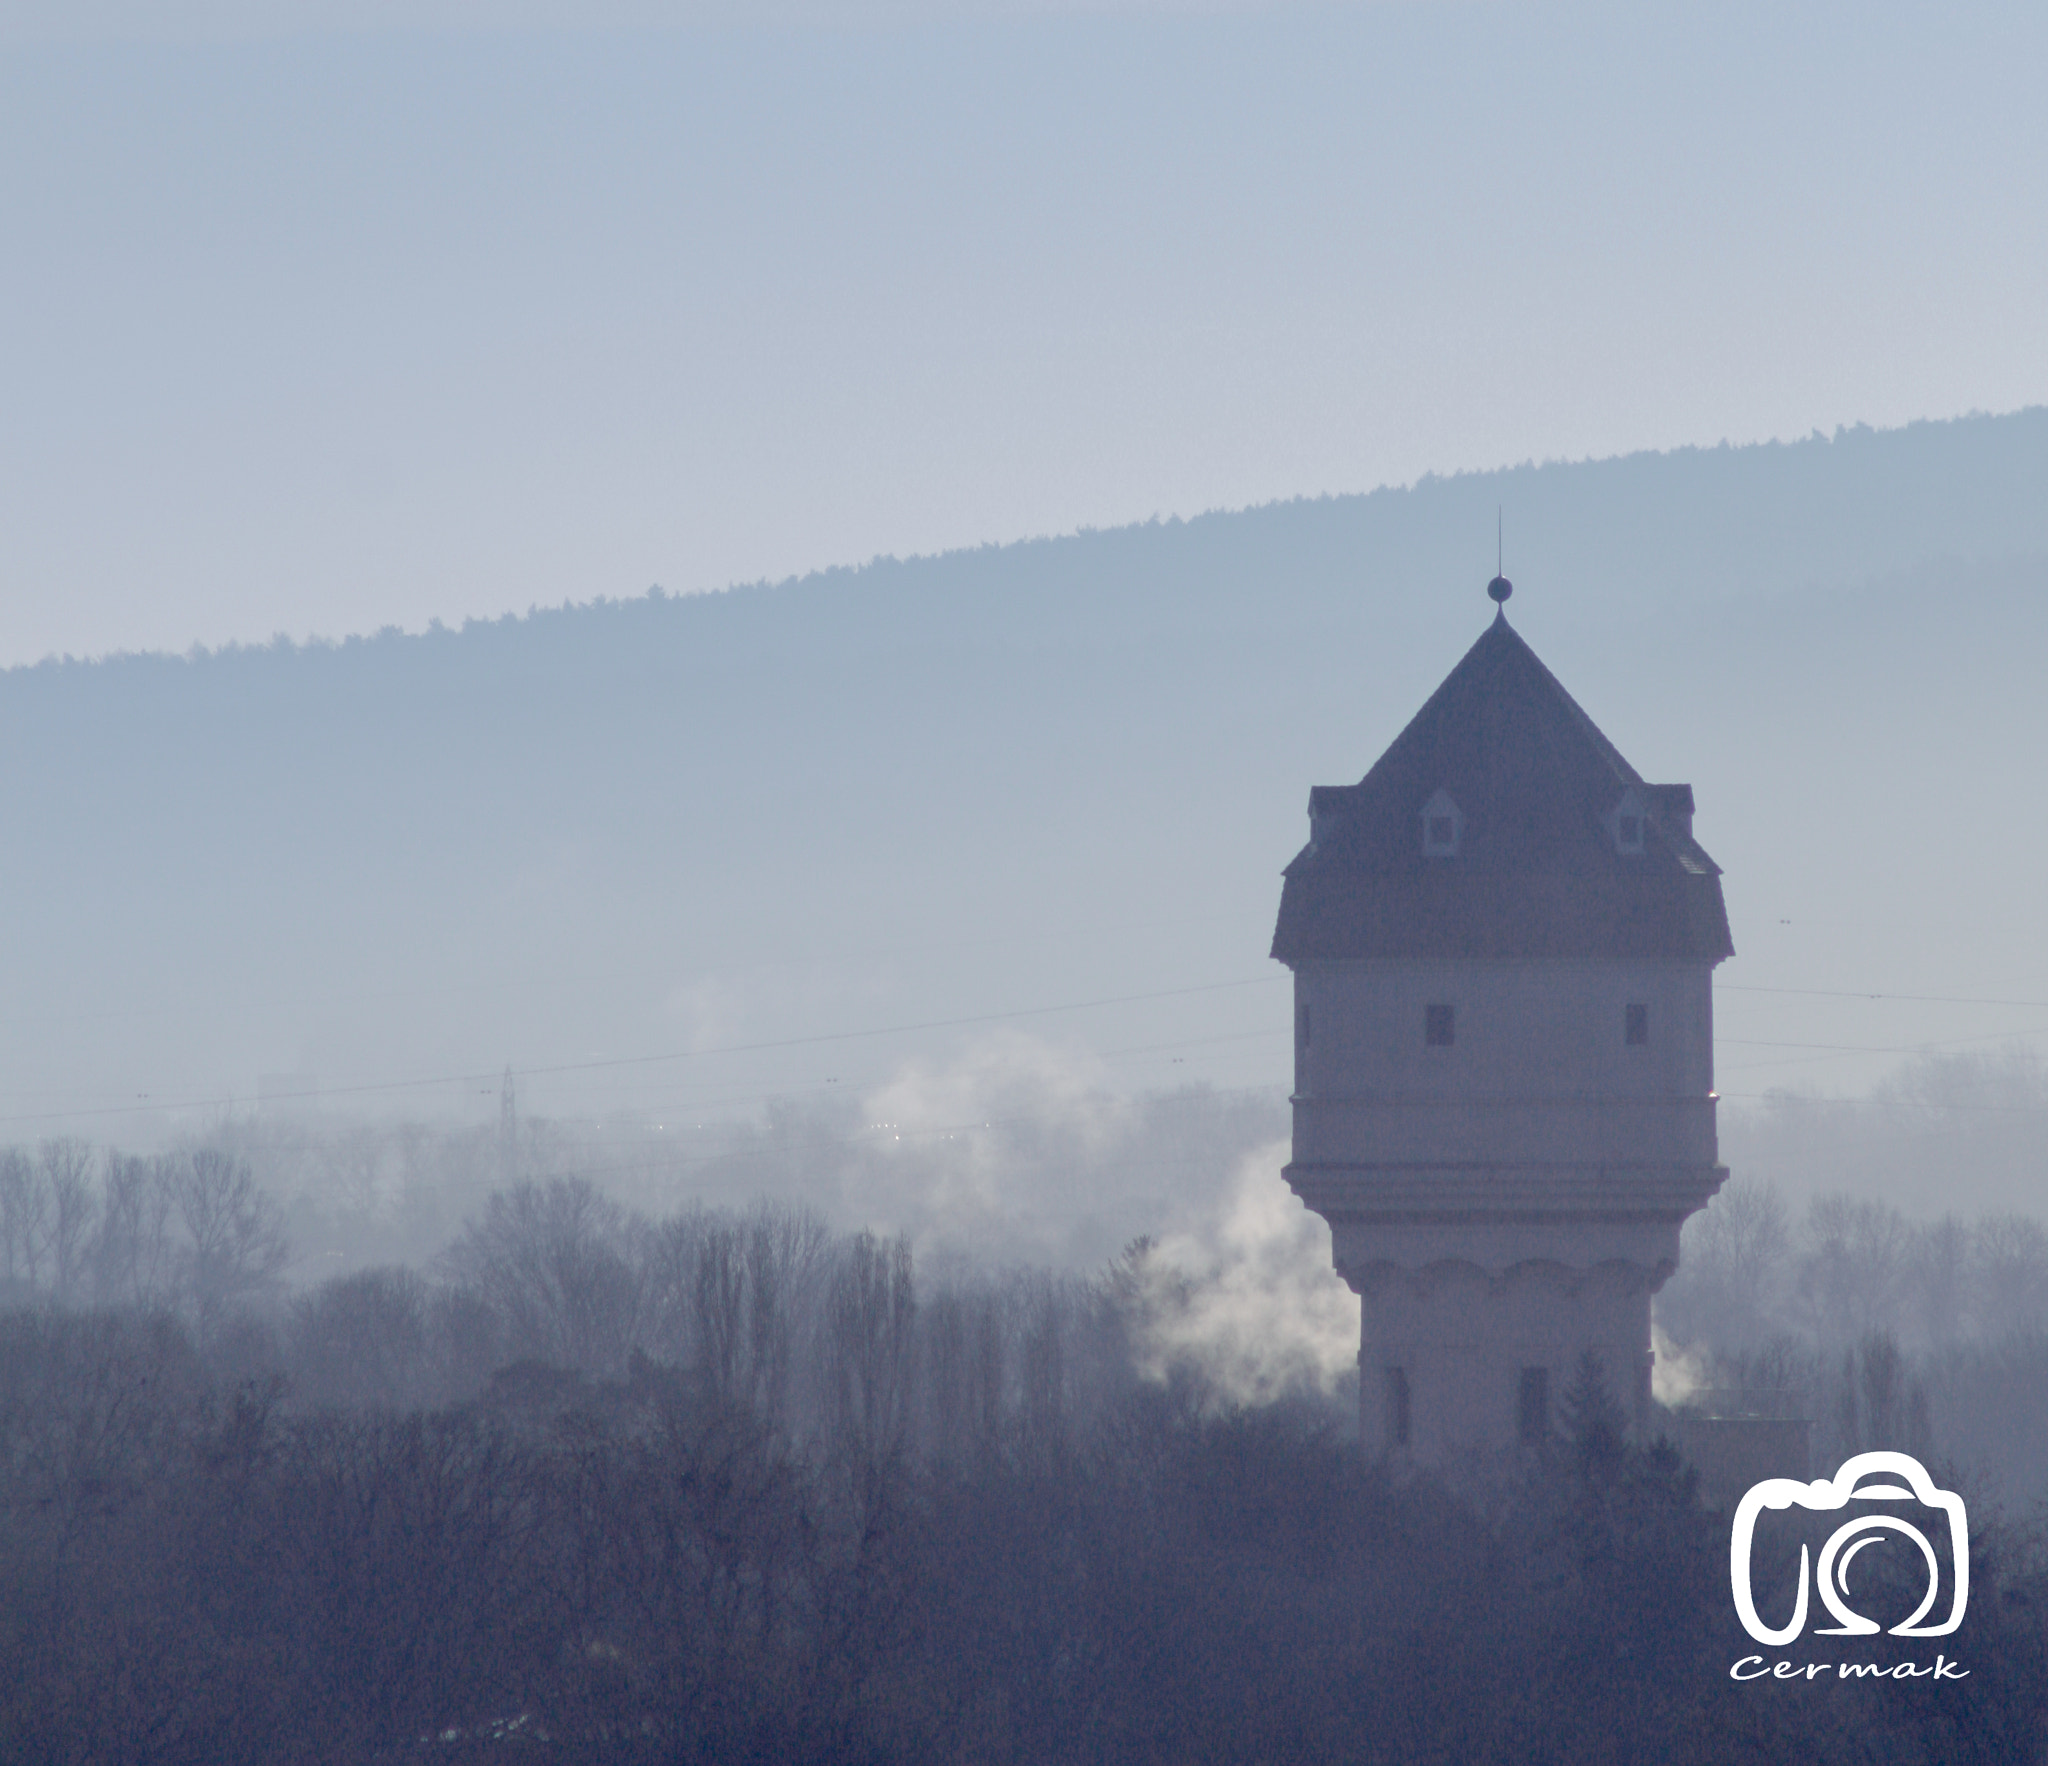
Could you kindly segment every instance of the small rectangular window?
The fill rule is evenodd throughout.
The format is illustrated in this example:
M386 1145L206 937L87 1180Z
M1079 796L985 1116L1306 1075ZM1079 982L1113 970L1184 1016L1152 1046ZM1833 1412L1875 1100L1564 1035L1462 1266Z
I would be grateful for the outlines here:
M1311 1008L1305 1004L1301 1008L1301 1038L1302 1044L1305 1049L1312 1045L1312 1025Z
M1455 1042L1455 1010L1453 1005L1445 1003L1434 1003L1426 1005L1425 1022L1425 1038L1427 1046L1442 1047L1452 1046Z
M1648 1006L1644 1003L1628 1003L1625 1009L1625 1043L1630 1046L1640 1046L1647 1045L1649 1038Z
M1404 1447L1409 1445L1411 1434L1411 1404L1409 1380L1404 1368L1388 1366L1385 1370L1386 1432L1388 1443L1393 1446Z
M1456 845L1455 821L1451 816L1431 816L1428 821L1427 840L1430 847L1441 850L1448 850Z
M1639 850L1643 844L1643 827L1642 818L1630 815L1624 815L1618 818L1617 826L1619 845L1626 850Z
M1548 1369L1543 1367L1526 1367L1520 1370L1517 1424L1519 1440L1526 1443L1542 1442L1549 1434L1548 1392Z

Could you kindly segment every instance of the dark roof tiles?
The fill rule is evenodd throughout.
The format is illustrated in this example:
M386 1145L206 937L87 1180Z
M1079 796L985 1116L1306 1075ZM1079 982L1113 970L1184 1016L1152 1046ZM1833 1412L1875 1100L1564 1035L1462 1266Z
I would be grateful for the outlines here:
M1733 953L1716 865L1691 835L1691 787L1646 784L1500 614L1359 784L1311 791L1311 841L1288 867L1272 954L1284 962L1323 957L1602 957L1716 962ZM1454 857L1424 852L1422 810L1442 790L1461 816ZM1615 815L1624 809L1641 814L1641 850L1619 838Z

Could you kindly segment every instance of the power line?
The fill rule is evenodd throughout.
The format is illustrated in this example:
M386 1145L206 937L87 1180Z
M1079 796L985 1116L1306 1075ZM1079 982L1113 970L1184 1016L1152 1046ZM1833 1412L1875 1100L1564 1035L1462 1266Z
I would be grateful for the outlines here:
M1842 1045L1796 1041L1781 1041L1716 1037L1717 1046L1817 1050L1839 1053L1917 1054L1929 1049L1952 1047L1987 1041L2018 1040L2048 1032L2048 1025L2021 1030L2004 1030L1962 1037L1926 1041L1911 1045Z
M556 992L589 984L610 984L646 977L649 965L644 960L625 967L588 968L532 973L498 973L487 979L324 992L316 997L296 996L293 1004L323 1008L408 1000L442 1000L482 994ZM190 1011L188 1000L166 999L100 1011L39 1014L33 1022L39 1033L53 1025L74 1026L167 1016L182 1016ZM1044 941L1069 949L1077 942L1155 929L1157 919L1056 928ZM925 940L914 947L921 954L1018 947L1015 935L990 935L964 939ZM280 1002L275 995L244 996L234 1000L211 999L207 1010L210 1018L276 1011ZM836 949L833 960L854 963L901 959L911 947L902 945L868 945ZM1245 923L1241 913L1205 914L1175 922L1181 928Z
M1976 996L1928 996L1897 993L1776 987L1716 982L1716 991L1757 993L1790 996L1852 999L1856 1000L2003 1006L2048 1010L2048 1000L2026 1000L1987 998Z
M1186 1038L1108 1049L1091 1049L1087 1051L1093 1059L1104 1064L1123 1062L1135 1057L1178 1050L1252 1041L1292 1038L1292 1027L1282 1024L1252 1030ZM744 1094L732 1094L749 1098L789 1095L794 1092L835 1088L844 1093L867 1087L892 1083L898 1074L866 1078L832 1077L817 1085L799 1087L783 1086L752 1090ZM522 1073L540 1072L544 1069L522 1069Z
M1179 998L1274 984L1288 978L1272 974L1232 981L865 1029L635 1056L601 1058L518 1069L523 1078L645 1066L723 1055L763 1052L1049 1016L1067 1012ZM276 1104L484 1082L498 1077L487 1070L275 1094L264 1101ZM0 1124L160 1113L166 1110L228 1109L245 1100L228 1097L194 1100L180 1104L146 1103L81 1110L28 1113L0 1117Z
M1716 1038L1717 1045L1725 1042L1730 1046L1811 1049L1825 1051L1817 1054L1782 1059L1746 1062L1726 1068L1727 1072L1750 1071L1794 1065L1818 1064L1848 1054L1874 1053L1900 1055L1924 1055L1935 1050L1992 1042L2014 1042L2045 1033L2043 1027L2024 1030L2009 1030L1965 1037L1930 1041L1907 1046L1837 1045Z
M1720 1092L1722 1100L1734 1099L1821 1108L1908 1110L1944 1113L1986 1113L2024 1115L2048 1115L2048 1104L1975 1104L1928 1100L1873 1098L1830 1098L1784 1091L1771 1091L1760 1093Z
M1269 974L1232 981L862 1029L641 1055L596 1058L520 1069L521 1077L551 1077L635 1068L726 1055L771 1052L888 1036L913 1034L1279 984L1291 978ZM1924 995L1858 990L1777 987L1758 984L1717 983L1717 991L1795 997L2048 1009L2048 1001L1977 996ZM1914 1055L1932 1049L2045 1034L2043 1029L1998 1032L1912 1045L1850 1045L1717 1037L1717 1046L1816 1050L1821 1059L1858 1054ZM0 1125L160 1114L171 1111L229 1110L248 1100L226 1096L169 1102L155 1098L134 1104L18 1113L0 1117ZM329 1087L273 1095L265 1102L280 1103L367 1096L453 1085L491 1085L495 1092L496 1072L478 1071ZM1155 1044L1104 1053L1104 1059L1206 1043L1246 1040L1278 1032L1263 1031ZM1734 1071L1796 1063L1765 1061L1737 1067Z

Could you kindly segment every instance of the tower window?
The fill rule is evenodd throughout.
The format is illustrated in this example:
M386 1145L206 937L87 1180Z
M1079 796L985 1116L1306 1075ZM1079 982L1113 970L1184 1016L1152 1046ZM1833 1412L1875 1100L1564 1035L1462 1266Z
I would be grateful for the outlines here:
M1427 1046L1447 1047L1455 1044L1455 1007L1446 1003L1427 1004L1425 1011L1425 1041Z
M1647 823L1647 806L1640 792L1631 785L1605 819L1617 850L1625 855L1639 855L1644 852Z
M1409 1381L1404 1367L1387 1367L1385 1371L1386 1437L1389 1446L1408 1447L1411 1437L1411 1402Z
M1526 1367L1520 1370L1518 1393L1517 1426L1518 1438L1525 1443L1540 1442L1547 1438L1549 1431L1549 1392L1548 1369L1544 1367Z
M1452 857L1458 854L1465 817L1446 791L1439 789L1422 808L1422 843L1424 855L1432 857Z
M1630 1046L1643 1046L1649 1043L1649 1021L1647 1003L1628 1003L1625 1008L1625 1043Z

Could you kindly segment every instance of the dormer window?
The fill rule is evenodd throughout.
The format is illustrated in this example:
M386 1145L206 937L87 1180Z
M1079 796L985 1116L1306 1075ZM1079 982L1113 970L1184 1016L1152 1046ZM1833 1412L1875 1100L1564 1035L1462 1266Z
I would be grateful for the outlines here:
M1422 809L1422 850L1426 857L1457 857L1461 841L1464 816L1445 790L1439 789Z
M1644 852L1647 821L1647 807L1639 791L1633 785L1624 794L1606 820L1618 852L1624 855L1639 855Z

